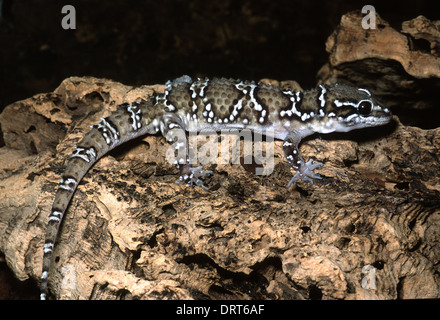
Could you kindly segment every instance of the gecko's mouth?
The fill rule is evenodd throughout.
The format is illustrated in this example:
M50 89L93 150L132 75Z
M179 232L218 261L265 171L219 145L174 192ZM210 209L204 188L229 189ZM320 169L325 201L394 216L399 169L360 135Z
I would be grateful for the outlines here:
M354 118L349 121L345 122L345 125L350 128L357 128L370 127L384 125L390 122L392 118L392 114L388 116L378 117L370 116L366 116L368 117L362 116L356 117Z

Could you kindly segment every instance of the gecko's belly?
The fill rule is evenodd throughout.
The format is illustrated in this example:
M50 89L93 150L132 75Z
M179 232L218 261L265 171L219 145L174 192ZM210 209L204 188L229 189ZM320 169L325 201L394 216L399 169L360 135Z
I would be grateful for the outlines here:
M243 124L239 123L229 124L217 124L203 123L192 121L187 124L187 131L191 133L196 133L200 132L205 133L214 132L218 133L239 134L246 130L263 135L269 137L277 139L282 140L286 137L289 132L290 131L280 125L274 126L264 126L248 124L248 125ZM299 131L302 129L298 127Z

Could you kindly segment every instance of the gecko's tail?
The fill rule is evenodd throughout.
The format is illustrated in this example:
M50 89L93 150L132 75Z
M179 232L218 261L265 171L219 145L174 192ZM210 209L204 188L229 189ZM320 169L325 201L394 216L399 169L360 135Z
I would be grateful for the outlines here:
M145 115L151 114L151 109L154 103L153 98L140 102L136 102L120 105L116 111L106 118L102 118L100 123L91 127L92 128L84 137L70 156L58 187L48 222L46 236L43 248L44 252L40 288L41 290L40 299L44 301L47 297L48 285L48 279L54 246L60 225L70 201L80 181L90 168L95 164L98 159L117 146L127 141L138 137L148 133L153 133L160 130L152 125L150 118Z

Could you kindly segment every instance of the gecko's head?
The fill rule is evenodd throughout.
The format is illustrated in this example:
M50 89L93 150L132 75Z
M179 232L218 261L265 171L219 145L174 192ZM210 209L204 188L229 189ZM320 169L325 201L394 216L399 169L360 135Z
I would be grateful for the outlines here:
M368 90L337 84L333 86L319 87L325 91L326 108L326 123L323 127L327 127L322 132L329 132L333 131L344 132L362 128L378 126L383 125L391 121L392 117L391 111L379 103L371 94Z

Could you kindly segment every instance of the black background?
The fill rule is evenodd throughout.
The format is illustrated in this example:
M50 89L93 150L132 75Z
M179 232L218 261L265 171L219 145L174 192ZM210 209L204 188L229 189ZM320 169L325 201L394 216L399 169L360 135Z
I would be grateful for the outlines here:
M185 74L192 76L221 76L252 80L271 78L279 80L296 80L306 89L316 85L315 75L328 58L325 48L325 41L337 26L342 15L353 10L360 10L366 4L374 5L378 14L399 31L402 21L412 19L423 13L428 19L438 19L440 11L435 5L436 1L391 1L253 0L115 0L111 1L93 0L50 1L36 0L1 0L0 36L0 110L10 103L39 93L52 91L68 76L88 76L103 77L134 86L162 83ZM65 14L61 13L62 7L69 4L76 8L76 30L64 30L60 24Z

